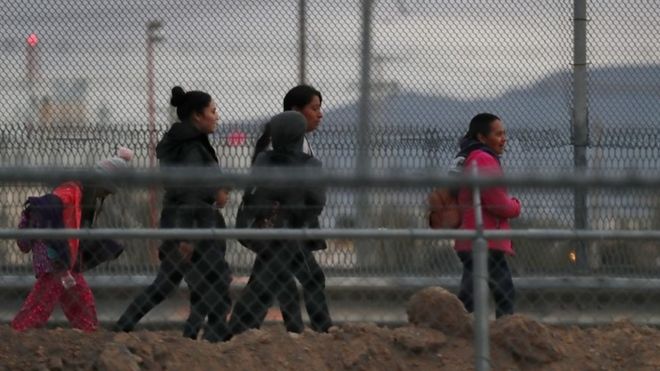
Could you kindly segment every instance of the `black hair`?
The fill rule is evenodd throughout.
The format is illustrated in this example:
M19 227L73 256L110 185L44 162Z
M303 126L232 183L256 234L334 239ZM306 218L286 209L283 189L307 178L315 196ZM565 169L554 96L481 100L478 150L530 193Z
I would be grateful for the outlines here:
M301 109L312 101L313 97L317 96L322 104L322 96L320 92L312 86L306 85L298 85L288 91L285 96L283 100L283 110L288 111L297 108Z
M269 123L265 123L261 136L257 140L255 146L255 150L251 159L251 163L255 163L254 162L259 153L263 152L267 149L271 142L271 132Z
M288 91L283 100L283 110L288 111L297 108L301 109L312 101L313 97L317 96L322 104L322 94L318 90L311 86L307 85L298 85ZM271 135L269 123L265 123L263 130L255 145L255 150L251 160L252 164L259 153L265 151L271 143Z
M493 114L489 113L480 113L473 117L470 122L468 132L465 134L464 139L469 139L478 140L478 134L485 136L489 136L491 129L491 123L501 118Z
M193 91L185 92L184 89L179 86L172 87L171 105L177 108L177 115L180 121L186 121L195 113L201 114L206 107L210 104L212 99L210 95L207 93L199 91Z

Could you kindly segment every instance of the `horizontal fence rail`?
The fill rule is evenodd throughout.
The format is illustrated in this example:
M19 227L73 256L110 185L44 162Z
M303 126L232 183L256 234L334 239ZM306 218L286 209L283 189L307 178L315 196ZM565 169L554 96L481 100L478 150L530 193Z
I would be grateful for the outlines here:
M482 187L499 186L545 188L577 188L586 187L609 188L624 188L629 187L649 189L660 187L660 172L644 172L590 173L569 171L553 173L530 173L512 174L503 176L473 175L450 176L441 172L395 172L376 174L358 174L317 170L265 169L246 174L240 173L226 173L205 168L167 168L163 170L142 170L118 171L111 173L98 172L91 169L21 168L0 168L0 181L11 183L55 183L71 180L76 180L92 184L110 182L121 185L145 186L149 185L190 186L198 187L223 185L237 188L262 185L285 186L294 184L298 186L319 185L331 187L369 188L379 187L390 188L439 186L446 187L475 186Z
M126 239L188 239L192 240L211 239L230 239L243 238L263 240L276 239L291 239L295 240L318 239L336 239L340 238L357 239L474 239L478 232L470 230L391 229L378 228L374 229L243 229L239 228L217 229L182 229L177 228L167 229L98 229L0 229L0 239L30 238L35 239L66 239L70 238L89 239L121 238ZM534 240L543 239L570 240L600 240L607 239L630 240L660 240L660 231L600 230L537 229L505 231L485 230L482 235L487 239L497 240L514 238Z

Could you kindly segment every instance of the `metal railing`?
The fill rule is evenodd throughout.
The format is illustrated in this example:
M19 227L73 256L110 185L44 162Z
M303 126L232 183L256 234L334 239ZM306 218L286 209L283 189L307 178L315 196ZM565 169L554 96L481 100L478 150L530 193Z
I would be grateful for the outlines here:
M484 230L481 212L480 189L495 185L572 188L585 190L592 187L619 188L631 187L648 188L660 187L660 174L638 173L610 174L565 173L552 175L530 174L490 177L479 176L475 170L472 174L459 178L430 174L393 173L389 174L341 174L329 172L315 173L282 169L244 174L213 173L205 169L183 169L179 171L130 171L113 174L100 174L93 171L77 169L56 169L2 168L0 172L0 182L54 182L74 179L83 182L113 181L120 184L135 185L200 186L218 184L240 187L252 185L297 185L336 186L356 188L375 187L397 187L461 186L474 188L473 205L476 211L476 230L385 229L381 228L359 229L264 229L260 230L240 229L135 229L131 230L111 229L54 230L50 229L0 229L0 239L27 238L58 238L63 239L73 237L84 239L111 238L142 239L165 238L207 239L211 238L294 239L335 238L364 239L474 239L475 273L475 344L477 369L487 369L490 365L488 337L488 276L486 239L545 239L597 240L614 239L651 240L660 239L660 231L601 230L535 229L504 231ZM602 281L594 281L593 285L600 288ZM658 287L656 283L646 288Z

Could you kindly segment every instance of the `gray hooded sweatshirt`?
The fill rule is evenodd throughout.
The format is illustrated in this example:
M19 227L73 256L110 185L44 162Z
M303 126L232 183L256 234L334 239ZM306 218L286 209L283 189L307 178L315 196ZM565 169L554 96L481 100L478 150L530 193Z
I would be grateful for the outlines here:
M273 117L269 123L271 132L273 150L260 153L255 160L253 167L280 167L321 168L323 164L319 160L303 152L304 138L306 127L306 121L303 115L295 111L286 111ZM317 219L325 204L325 190L321 187L302 187L293 183L288 187L260 187L255 193L255 205L271 205L277 202L280 212L280 219L283 224L275 227L302 228L318 223ZM270 207L264 207L261 212L265 217L270 211Z

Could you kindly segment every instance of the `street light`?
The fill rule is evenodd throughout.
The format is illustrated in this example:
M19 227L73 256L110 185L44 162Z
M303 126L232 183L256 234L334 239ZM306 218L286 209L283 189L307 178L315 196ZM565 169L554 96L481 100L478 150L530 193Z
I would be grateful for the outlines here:
M306 84L306 55L307 51L306 40L306 0L299 0L299 46L298 44L299 52L299 84Z
M29 97L29 102L28 127L32 129L36 129L36 112L38 109L36 89L35 85L39 76L39 70L38 51L37 47L39 43L39 39L36 33L31 33L26 39L27 46L26 47L26 75Z
M148 116L149 144L149 163L150 167L155 167L155 133L156 129L155 120L155 87L154 58L155 44L163 40L159 33L162 27L162 23L159 21L150 21L147 26L147 94Z
M148 149L149 163L149 167L156 167L156 156L155 152L156 142L156 130L155 83L154 60L155 45L164 39L160 34L162 23L157 20L147 23L147 80L147 97L148 119L149 145ZM150 228L156 228L158 218L157 213L156 190L152 186L149 191L149 202L150 224ZM150 244L153 253L153 240Z

